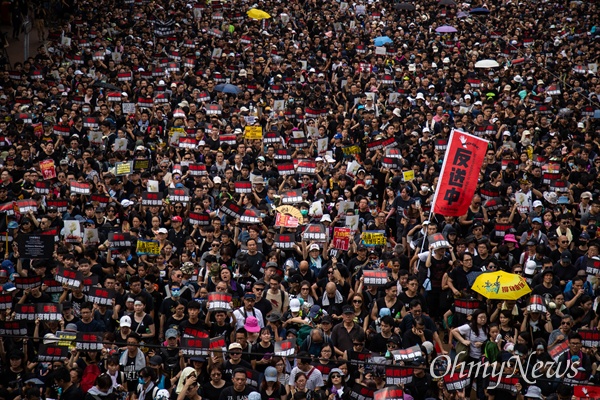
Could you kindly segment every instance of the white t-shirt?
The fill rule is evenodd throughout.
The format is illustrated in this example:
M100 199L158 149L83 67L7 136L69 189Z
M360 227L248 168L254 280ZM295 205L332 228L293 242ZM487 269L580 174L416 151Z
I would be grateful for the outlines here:
M471 342L470 347L470 357L477 359L481 358L483 346L478 348L473 345L477 342L485 342L488 338L487 334L485 333L483 329L479 329L479 335L476 335L471 328L469 324L465 324L460 326L457 330L465 340L469 340Z

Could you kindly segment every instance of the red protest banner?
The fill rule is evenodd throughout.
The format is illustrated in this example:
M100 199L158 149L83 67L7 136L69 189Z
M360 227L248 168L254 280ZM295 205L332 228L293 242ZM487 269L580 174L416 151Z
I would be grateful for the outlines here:
M475 136L454 129L450 136L448 148L442 167L439 183L435 195L433 212L446 216L461 216L465 214L470 204L477 185L480 169L485 156L488 142Z

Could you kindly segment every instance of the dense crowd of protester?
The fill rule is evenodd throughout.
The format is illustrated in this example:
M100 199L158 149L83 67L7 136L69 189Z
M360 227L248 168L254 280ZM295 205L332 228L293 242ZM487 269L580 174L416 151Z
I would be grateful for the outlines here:
M600 192L600 83L597 78L599 9L595 2L570 1L418 2L200 2L131 0L95 2L67 0L31 6L14 1L12 23L31 18L44 45L27 61L6 66L0 73L0 227L4 257L1 267L0 399L5 400L201 400L369 399L379 390L397 385L406 399L464 399L473 391L478 399L570 399L582 385L599 383L598 327ZM489 140L476 191L467 213L459 218L433 214L431 209L450 134L457 129ZM501 270L524 276L533 292L516 300L491 301L470 290L477 273ZM501 366L503 378L472 376L468 382L438 378L453 358ZM570 377L548 365L537 378L531 366L537 362L571 366L578 374ZM32 239L54 238L53 250L34 258ZM450 245L435 249L429 238L440 232ZM393 365L409 374L397 383L389 374ZM245 15L250 9L267 11L271 18L257 19ZM387 272L387 278L377 283L367 271ZM45 315L53 303L59 305L57 319ZM53 358L52 350L68 347L62 355ZM102 348L85 346L99 338Z

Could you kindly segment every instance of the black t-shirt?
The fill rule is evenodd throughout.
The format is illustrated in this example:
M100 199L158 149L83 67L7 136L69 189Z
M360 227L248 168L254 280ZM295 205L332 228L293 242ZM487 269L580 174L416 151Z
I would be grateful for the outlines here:
M84 396L84 394L81 388L73 385L72 384L69 388L60 395L60 399L63 400L81 400ZM137 381L137 376L136 379Z
M226 381L224 386L220 388L215 388L210 381L205 383L202 387L202 397L206 399L218 399L220 395L223 390L231 385L231 382L227 381Z
M259 343L255 343L257 344L253 345L251 350L253 359L257 361L261 360L265 354L269 353L272 355L274 352L274 345L272 342L268 347L264 347ZM264 373L268 364L257 364L255 369L261 373Z
M250 386L246 385L244 389L240 392L236 391L233 386L229 386L222 391L218 399L219 400L247 400L249 394L254 390Z
M135 363L136 359L128 356L126 364L123 368L125 379L127 385L127 389L129 392L136 391L138 383L139 383L138 378L138 373ZM80 399L72 399L75 400L81 400Z
M233 371L237 368L241 368L252 369L252 367L250 363L242 359L241 359L240 363L236 364L232 364L229 359L226 361L223 367L223 379L229 382L230 381L232 380L232 375Z

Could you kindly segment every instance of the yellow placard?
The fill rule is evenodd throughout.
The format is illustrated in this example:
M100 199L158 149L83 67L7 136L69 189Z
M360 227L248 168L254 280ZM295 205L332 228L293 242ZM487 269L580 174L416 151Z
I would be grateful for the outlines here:
M415 177L413 169L408 171L403 171L403 178L405 182L407 182L412 181Z
M346 155L350 155L359 154L361 151L360 147L357 145L351 145L353 146L348 146L343 148L343 154Z
M262 138L262 127L260 126L246 126L245 129L244 134L244 138L253 140L256 139L261 140Z
M365 245L376 246L382 246L386 245L386 239L384 234L382 233L372 233L366 232L362 234L362 238L363 242Z
M116 163L116 175L119 176L124 175L128 175L133 173L133 162L122 162L120 163Z
M136 251L138 255L160 255L160 245L158 241L148 240L138 240L137 242Z

